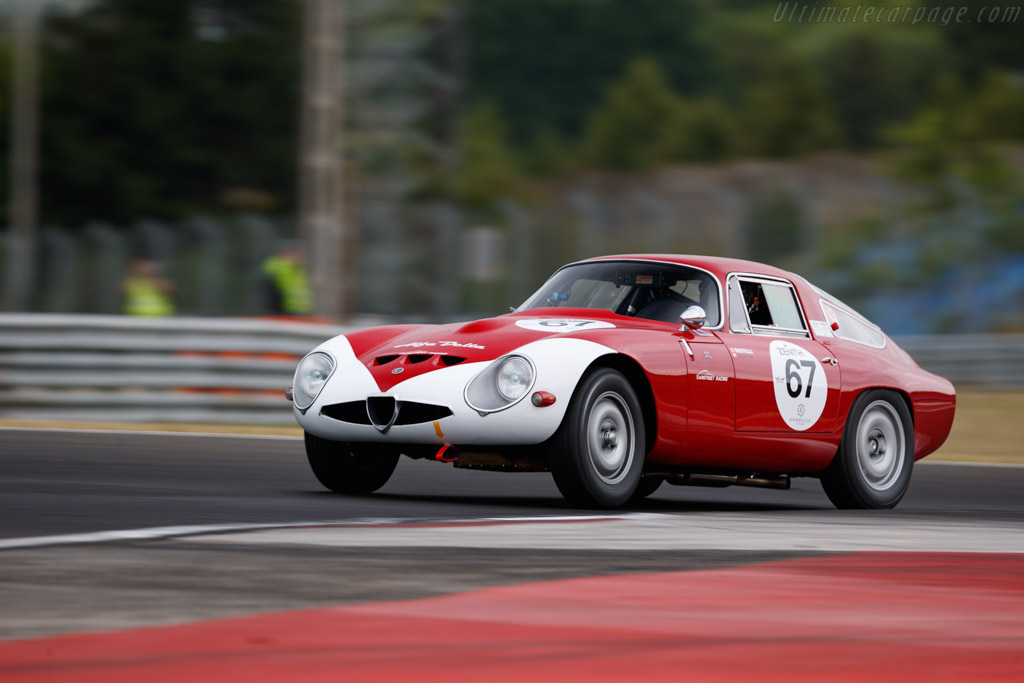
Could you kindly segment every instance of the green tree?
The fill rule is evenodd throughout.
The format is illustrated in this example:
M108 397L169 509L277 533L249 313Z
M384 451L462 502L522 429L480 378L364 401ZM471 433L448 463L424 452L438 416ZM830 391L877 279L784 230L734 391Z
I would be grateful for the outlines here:
M564 173L574 164L573 153L570 147L556 129L550 126L542 126L536 130L531 137L523 155L522 164L524 170L530 175L545 177L555 176Z
M177 218L195 211L214 212L236 208L239 201L286 210L293 206L297 123L299 4L291 0L99 0L81 13L51 16L44 32L41 161L42 220L75 224L94 219L129 221L145 216Z
M602 105L590 118L583 138L583 156L585 161L597 167L622 171L635 171L646 170L673 157L678 145L678 131L682 110L682 102L670 86L656 63L643 57L632 62L621 79L608 89Z
M928 202L932 208L950 208L957 202L958 187L963 180L970 182L979 192L999 192L1007 188L1013 176L992 144L993 135L984 117L993 103L1001 104L1003 100L999 90L989 90L990 94L981 98L967 89L954 73L943 73L937 79L931 101L906 124L892 127L887 131L887 140L894 146L893 169L897 176L916 183L930 191ZM985 103L979 111L979 102Z
M961 76L973 80L980 79L987 70L994 69L1017 71L1024 70L1024 43L1021 39L1021 24L1024 20L1024 12L1018 2L1001 1L986 3L965 3L960 0L925 0L925 5L952 10L954 14L967 6L967 12L961 21L951 21L941 27L950 50L956 54Z
M685 94L698 94L716 90L724 75L718 60L719 46L713 43L708 28L713 12L703 0L467 0L469 23L469 97L493 102L509 117L513 139L523 143L538 127L551 126L568 139L577 137L610 83L619 77L625 64L643 54L659 65L672 87Z
M677 131L675 133L676 142L674 153L676 159L701 162L716 162L725 160L734 154L736 148L737 126L734 114L717 98L703 98L695 101L686 101L682 104Z
M902 105L905 88L887 54L885 46L877 34L861 31L848 36L831 56L828 72L828 90L830 99L834 104L839 125L845 142L854 149L862 150L872 147L878 142L877 137L883 127L895 122L909 113Z
M986 73L974 97L969 99L974 128L979 134L993 140L1008 142L1024 141L1024 83L1000 71L993 70Z
M521 178L516 157L509 146L507 128L497 108L489 103L478 103L469 110L462 125L458 143L459 167L452 182L452 193L464 203L476 207L485 207L499 199L516 195L520 191Z
M4 163L0 163L0 206L8 207L9 179L9 165L6 161L10 159L10 137L8 133L11 124L10 119L11 78L12 70L11 47L5 42L0 42L0 160L4 160ZM6 213L2 219L6 225L7 218Z
M836 146L840 142L834 114L820 79L807 66L790 58L782 58L770 70L766 79L752 89L745 117L746 150L754 155L772 157L793 157Z

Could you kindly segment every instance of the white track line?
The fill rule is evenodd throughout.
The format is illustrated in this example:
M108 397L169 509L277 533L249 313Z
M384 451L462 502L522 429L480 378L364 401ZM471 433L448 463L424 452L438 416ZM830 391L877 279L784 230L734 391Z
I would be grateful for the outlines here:
M251 523L171 526L91 532L47 536L0 539L0 550L125 541L156 540L178 537L243 532L312 528L394 526L479 525L531 523L544 523L641 519L661 516L651 513L625 513L601 515L506 517L463 519L381 518L366 518L347 520L294 522L282 523Z

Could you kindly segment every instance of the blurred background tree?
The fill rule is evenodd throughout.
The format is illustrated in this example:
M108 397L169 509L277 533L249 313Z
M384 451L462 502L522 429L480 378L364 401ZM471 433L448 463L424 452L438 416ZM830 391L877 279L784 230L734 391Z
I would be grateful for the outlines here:
M101 0L80 13L52 14L44 30L41 160L42 220L73 225L91 220L132 221L141 217L180 218L199 211L219 213L245 208L285 212L294 208L297 123L298 5L291 0L193 0Z
M346 147L353 240L385 294L366 302L393 301L405 274L416 274L416 292L436 276L430 250L454 253L473 220L504 231L516 292L543 275L530 264L575 258L594 249L633 244L642 231L647 248L692 248L739 255L769 254L777 263L820 275L853 299L858 293L839 275L844 269L878 278L885 269L915 274L886 279L886 285L926 289L945 276L984 281L953 267L958 256L990 263L997 253L1004 280L1024 279L1020 169L1024 167L1024 45L1013 3L991 3L999 21L801 22L787 19L777 0L345 0ZM247 211L285 224L296 215L302 0L48 0L42 47L41 221L74 233L99 220L127 227L148 218L163 220L172 232L200 213L227 221ZM7 128L10 83L8 38L0 38L0 123ZM908 9L981 11L953 0L907 0ZM808 180L829 164L835 158L834 178L811 194ZM853 0L809 3L814 10L856 8ZM441 296L415 306L449 315ZM452 204L448 213L424 210L436 201ZM401 303L380 312L400 313ZM0 0L0 18L11 7Z
M631 62L622 78L609 87L600 105L589 118L583 136L583 154L585 161L596 167L620 171L644 171L672 159L677 148L683 105L654 61L644 58Z
M464 120L458 140L458 152L461 162L459 169L450 180L452 195L465 204L475 208L485 207L500 199L513 197L520 191L522 179L519 170L519 163L509 145L506 124L495 107L487 103L478 103L470 109Z

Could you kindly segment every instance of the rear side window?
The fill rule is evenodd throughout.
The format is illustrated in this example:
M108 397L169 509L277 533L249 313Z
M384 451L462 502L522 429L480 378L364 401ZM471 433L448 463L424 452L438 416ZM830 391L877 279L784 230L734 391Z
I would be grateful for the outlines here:
M790 329L805 329L793 288L787 285L764 283L762 288L772 319L772 324L778 327Z
M779 281L739 276L730 280L730 327L733 332L808 337L807 329L792 285Z
M847 311L822 299L821 306L826 319L833 330L833 334L839 338L877 348L883 348L885 344L885 337L879 329L854 314Z

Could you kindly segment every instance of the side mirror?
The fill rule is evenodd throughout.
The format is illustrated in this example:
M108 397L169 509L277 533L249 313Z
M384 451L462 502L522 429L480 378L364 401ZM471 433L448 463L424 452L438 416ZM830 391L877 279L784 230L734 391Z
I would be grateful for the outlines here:
M705 310L701 307L696 305L690 305L680 316L680 321L683 326L679 331L684 331L698 329L705 325L707 318Z

